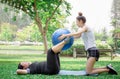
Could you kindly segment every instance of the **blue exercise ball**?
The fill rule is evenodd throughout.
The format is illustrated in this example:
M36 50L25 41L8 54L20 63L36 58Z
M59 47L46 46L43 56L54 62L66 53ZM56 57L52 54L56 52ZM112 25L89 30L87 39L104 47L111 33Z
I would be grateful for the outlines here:
M63 34L69 34L71 32L69 30L65 29L59 29L55 31L52 35L52 41L53 45L55 45L59 43L65 39L61 40L57 39ZM63 48L62 49L62 50L66 50L71 47L74 41L74 37L71 36L70 39L69 43L65 44Z

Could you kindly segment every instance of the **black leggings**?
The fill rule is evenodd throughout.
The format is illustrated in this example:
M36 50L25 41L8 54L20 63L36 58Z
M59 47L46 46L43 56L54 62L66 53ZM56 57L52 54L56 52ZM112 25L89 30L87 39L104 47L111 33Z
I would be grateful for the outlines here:
M49 49L47 53L47 69L50 75L51 74L58 74L60 70L60 63L58 54L60 53L55 54L53 50L51 49Z

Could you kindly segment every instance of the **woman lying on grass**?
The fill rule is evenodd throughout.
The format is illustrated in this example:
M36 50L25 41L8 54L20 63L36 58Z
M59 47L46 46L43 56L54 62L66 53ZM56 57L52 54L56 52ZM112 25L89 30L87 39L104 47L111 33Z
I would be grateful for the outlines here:
M18 73L16 74L46 74L51 75L58 74L60 70L60 67L59 54L61 51L64 45L68 43L70 39L68 38L65 39L61 42L58 44L54 46L50 49L48 50L47 55L47 61L43 62L32 62L34 63L30 62L20 62L18 66L18 68L16 72Z

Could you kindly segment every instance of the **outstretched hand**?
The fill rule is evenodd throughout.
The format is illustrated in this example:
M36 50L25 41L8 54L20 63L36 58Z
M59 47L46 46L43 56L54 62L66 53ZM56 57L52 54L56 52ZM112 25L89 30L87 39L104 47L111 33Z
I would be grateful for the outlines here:
M57 39L62 40L66 37L68 37L64 34L63 34Z

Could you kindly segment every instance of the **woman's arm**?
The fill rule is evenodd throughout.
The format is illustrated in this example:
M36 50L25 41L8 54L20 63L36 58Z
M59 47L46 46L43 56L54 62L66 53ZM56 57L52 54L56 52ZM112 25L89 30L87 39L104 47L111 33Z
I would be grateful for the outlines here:
M19 69L15 72L20 75L24 75L27 74L27 70Z
M82 30L78 30L78 31L74 33L66 34L67 37L71 36L75 36L80 37L82 33L87 31L87 27L83 27L83 28L80 29Z
M65 39L63 38L72 36L76 37L80 37L82 33L87 31L87 27L82 27L84 28L80 28L82 29L74 33L67 34L63 34L63 35L59 37L60 40Z

